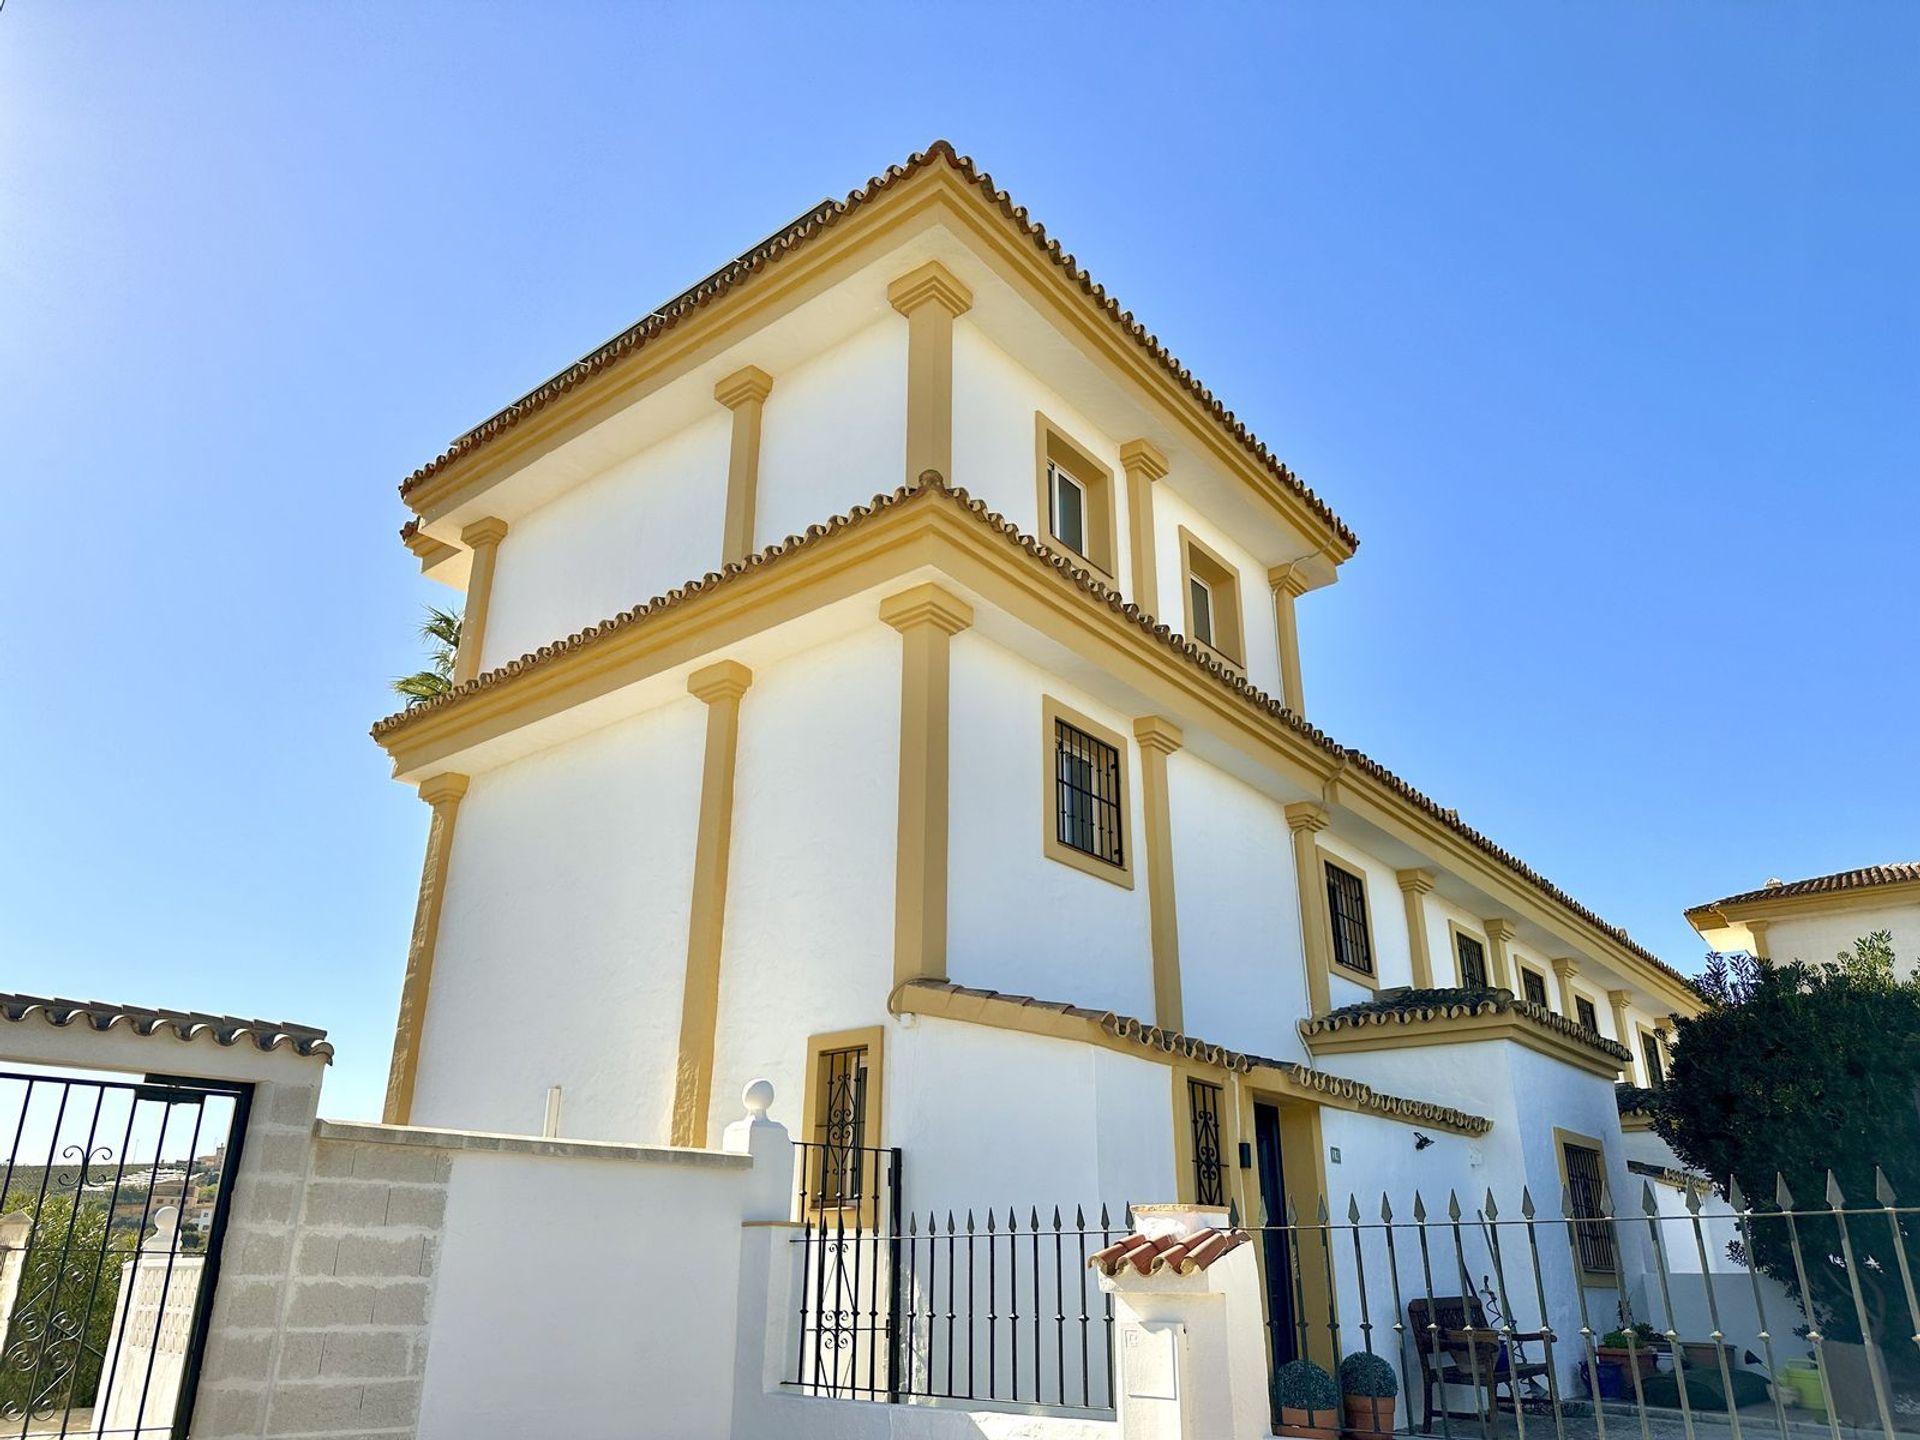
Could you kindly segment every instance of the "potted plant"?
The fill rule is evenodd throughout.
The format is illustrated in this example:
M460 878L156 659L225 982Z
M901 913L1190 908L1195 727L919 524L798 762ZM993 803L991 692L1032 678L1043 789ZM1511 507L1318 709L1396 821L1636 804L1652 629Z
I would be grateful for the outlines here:
M1351 1353L1342 1359L1338 1368L1339 1385L1344 1398L1345 1428L1350 1436L1371 1437L1389 1435L1394 1429L1398 1378L1391 1364L1378 1355L1365 1351Z
M1280 1418L1274 1432L1304 1440L1339 1440L1340 1390L1332 1375L1311 1361L1298 1359L1281 1366L1274 1372L1271 1388L1272 1406Z
M1616 1329L1601 1336L1596 1345L1596 1373L1593 1391L1599 1398L1624 1399L1632 1395L1631 1369L1638 1369L1643 1377L1654 1373L1657 1367L1656 1351L1652 1348L1658 1337L1649 1324L1642 1322L1629 1329Z

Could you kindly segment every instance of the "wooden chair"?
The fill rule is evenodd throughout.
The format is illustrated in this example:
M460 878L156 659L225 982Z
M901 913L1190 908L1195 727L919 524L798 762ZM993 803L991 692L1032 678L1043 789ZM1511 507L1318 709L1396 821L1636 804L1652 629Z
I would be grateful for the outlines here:
M1502 1341L1545 1343L1545 1331L1517 1332L1508 1336L1488 1326L1480 1300L1475 1296L1451 1296L1412 1300L1408 1305L1409 1334L1419 1358L1424 1402L1423 1434L1432 1434L1435 1389L1446 1384L1474 1388L1477 1420L1498 1412L1498 1386L1505 1385L1516 1410L1520 1403L1518 1383L1545 1375L1550 1391L1556 1388L1551 1365L1544 1360L1519 1362L1511 1355L1501 1356ZM1481 1391L1487 1394L1487 1408L1480 1408ZM1447 1409L1447 1418L1464 1418Z

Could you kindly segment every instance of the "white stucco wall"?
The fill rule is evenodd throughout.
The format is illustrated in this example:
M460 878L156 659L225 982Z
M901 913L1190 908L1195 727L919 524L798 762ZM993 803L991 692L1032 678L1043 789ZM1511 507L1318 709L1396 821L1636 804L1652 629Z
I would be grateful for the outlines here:
M1309 1010L1291 840L1281 805L1184 750L1169 756L1168 769L1185 1031L1210 1042L1269 1057L1304 1061L1307 1057L1296 1026Z
M1099 705L1079 690L969 630L953 639L950 784L949 975L955 982L1152 1018L1154 1010L1147 891L1138 853L1144 831L1140 801L1138 747L1132 740L1131 718ZM1045 856L1042 828L1051 821L1051 773L1044 770L1042 697L1049 695L1126 738L1135 885L1130 890Z
M459 811L412 1114L417 1124L539 1134L549 1086L563 1086L562 1133L574 1138L665 1141L680 1010L704 726L704 705L689 697L475 777ZM743 701L743 731L752 732L756 695Z
M730 415L716 403L713 413L611 467L516 521L499 549L482 657L482 668L495 667L648 600L716 568L719 561L730 430Z
M905 481L906 320L889 310L884 318L804 363L776 375L764 409L755 526L755 547L771 545L898 487ZM723 453L717 493L724 495L727 462Z
M1775 919L1768 930L1767 950L1776 963L1797 960L1830 965L1839 953L1852 953L1855 941L1883 928L1891 932L1896 959L1902 972L1910 975L1920 969L1920 906L1910 905L1851 909Z
M467 1440L475 1436L564 1435L579 1440L647 1435L719 1440L730 1434L742 1209L748 1171L711 1164L650 1163L456 1151L446 1199L445 1238L435 1259L435 1291L418 1432L421 1440Z
M878 1023L885 1018L892 973L897 794L900 636L877 622L850 636L759 668L743 702L736 764L734 821L724 933L710 1132L736 1117L740 1090L751 1078L768 1077L799 1113L808 1036ZM684 967L684 940L670 972L678 988ZM677 987L670 1009L677 1025L680 1003Z

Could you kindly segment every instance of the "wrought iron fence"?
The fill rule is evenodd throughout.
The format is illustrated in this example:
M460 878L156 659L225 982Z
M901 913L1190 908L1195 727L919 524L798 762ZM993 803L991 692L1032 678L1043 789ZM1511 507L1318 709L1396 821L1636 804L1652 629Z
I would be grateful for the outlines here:
M1799 1207L1783 1181L1771 1206L1755 1205L1734 1186L1723 1202L1698 1178L1661 1171L1660 1190L1647 1178L1632 1210L1618 1208L1604 1184L1590 1206L1563 1189L1560 1214L1542 1213L1526 1190L1506 1214L1490 1192L1470 1206L1450 1191L1436 1216L1417 1192L1401 1211L1383 1193L1374 1219L1350 1196L1341 1218L1320 1201L1311 1220L1295 1213L1250 1229L1261 1245L1269 1347L1274 1367L1303 1358L1330 1369L1357 1350L1391 1364L1407 1408L1380 1425L1378 1410L1358 1429L1451 1434L1459 1421L1471 1431L1607 1438L1610 1424L1641 1436L1721 1434L1740 1440L1746 1427L1792 1436L1920 1432L1920 1319L1909 1248L1920 1239L1920 1207L1902 1206L1877 1171L1873 1206L1852 1206L1829 1175L1823 1207ZM1812 1296L1810 1315L1791 1295Z
M805 1247L797 1349L787 1384L809 1395L903 1403L941 1401L1017 1405L1078 1412L1109 1412L1113 1409L1112 1313L1087 1264L1093 1254L1121 1235L1104 1207L1094 1222L1077 1208L1070 1220L1056 1207L1047 1218L1031 1206L1024 1217L1012 1209L908 1216L903 1229L860 1228L843 1213L815 1214L793 1243Z
M0 1174L0 1435L152 1439L186 1434L248 1104L249 1088L158 1078L142 1082L49 1074L0 1073L0 1135L10 1147Z

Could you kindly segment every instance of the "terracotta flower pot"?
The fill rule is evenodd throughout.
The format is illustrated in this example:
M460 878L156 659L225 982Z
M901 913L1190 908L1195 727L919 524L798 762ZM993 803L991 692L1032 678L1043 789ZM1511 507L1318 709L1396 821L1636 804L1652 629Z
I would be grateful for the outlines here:
M1345 1428L1349 1436L1366 1437L1389 1435L1394 1431L1396 1397L1344 1396Z
M1611 1363L1620 1366L1623 1374L1632 1366L1637 1366L1643 1375L1654 1374L1657 1368L1657 1352L1644 1346L1630 1351L1624 1347L1598 1346L1596 1350L1597 1357L1604 1363Z
M1303 1440L1339 1440L1338 1412L1331 1410L1308 1410L1282 1407L1281 1420L1274 1433Z

